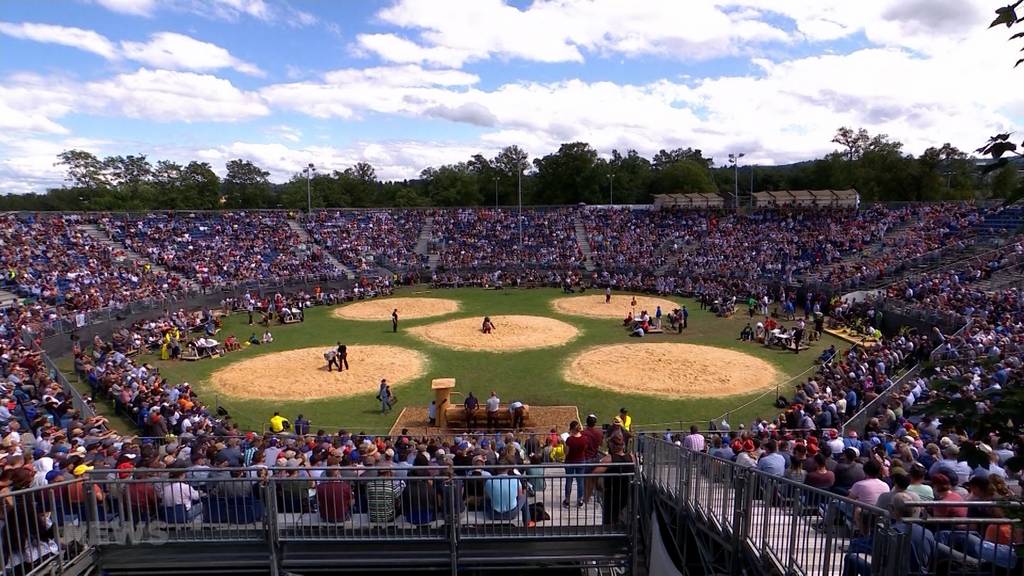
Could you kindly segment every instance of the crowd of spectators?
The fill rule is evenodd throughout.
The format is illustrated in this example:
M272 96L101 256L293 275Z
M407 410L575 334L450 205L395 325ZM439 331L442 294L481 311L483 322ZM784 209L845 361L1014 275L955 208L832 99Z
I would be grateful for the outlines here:
M521 213L510 209L456 209L434 211L433 216L433 231L430 251L438 255L438 270L443 271L465 271L516 270L529 269L571 271L583 266L583 256L576 237L575 226L576 209L526 210Z
M316 246L304 246L299 234L290 227L287 214L283 212L218 212L214 213L182 213L152 214L144 216L124 215L100 217L97 221L112 237L133 251L205 287L269 278L287 278L337 273Z
M7 214L0 217L0 256L4 269L4 284L21 297L55 306L61 314L71 311L90 311L108 307L119 307L128 303L174 292L181 288L176 277L155 271L151 266L133 261L127 250L114 248L91 237L77 226L83 221L76 215L47 215Z
M417 255L415 249L428 212L421 210L392 210L338 211L318 211L312 220L305 220L305 227L312 240L337 257L339 262L357 274L374 269L378 261L394 272L423 269L427 262L427 254Z
M898 209L892 212L904 225L896 232L885 237L879 246L860 258L840 262L815 277L820 281L834 284L868 282L893 274L904 268L916 258L944 249L954 252L961 250L977 241L975 226L983 220L984 214L977 206L967 203L945 203L941 204L928 204Z

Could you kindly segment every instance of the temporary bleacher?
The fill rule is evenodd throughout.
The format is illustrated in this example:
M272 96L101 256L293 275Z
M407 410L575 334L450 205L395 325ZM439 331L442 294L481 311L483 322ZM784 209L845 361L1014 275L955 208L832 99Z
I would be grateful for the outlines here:
M848 189L844 190L792 190L759 192L754 194L755 202L758 207L787 206L814 207L856 207L859 203L859 195L855 189Z
M717 194L693 193L687 194L663 194L655 195L653 204L656 209L662 209L672 207L691 209L722 208L724 205L724 199Z

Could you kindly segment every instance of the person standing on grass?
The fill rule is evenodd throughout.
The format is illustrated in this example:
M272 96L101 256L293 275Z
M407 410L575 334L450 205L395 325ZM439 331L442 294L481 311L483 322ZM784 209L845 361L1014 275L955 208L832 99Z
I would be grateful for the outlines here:
M577 506L581 508L584 504L585 491L583 475L588 471L585 466L588 441L582 434L580 423L574 420L569 424L569 435L566 439L565 474L564 496L562 506L569 509L573 483L574 479L577 486Z
M605 292L605 303L610 304L612 292L611 287L610 285L606 287Z
M398 325L399 322L398 311L396 307L391 314L393 333L397 333Z
M800 350L800 346L804 335L805 327L805 323L803 319L799 319L793 334L794 352L798 354Z
M380 383L377 399L381 401L381 414L385 414L391 410L390 388L389 387L386 379L382 379Z
M689 314L687 309L685 305L681 309L682 317L682 328L684 329L688 327L688 318Z

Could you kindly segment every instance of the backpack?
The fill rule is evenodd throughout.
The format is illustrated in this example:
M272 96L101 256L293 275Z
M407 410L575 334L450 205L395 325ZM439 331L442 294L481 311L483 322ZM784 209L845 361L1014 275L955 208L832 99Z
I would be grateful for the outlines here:
M551 516L545 511L545 506L543 502L536 502L528 505L530 519L534 521L551 521Z

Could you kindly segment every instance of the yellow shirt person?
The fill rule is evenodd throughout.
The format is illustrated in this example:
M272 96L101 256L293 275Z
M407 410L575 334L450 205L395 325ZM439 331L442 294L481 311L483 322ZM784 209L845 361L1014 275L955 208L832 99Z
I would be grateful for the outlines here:
M631 431L631 424L632 420L626 409L620 409L619 417L622 421L622 427L627 431Z
M285 418L279 415L276 411L270 419L270 428L273 433L280 433L284 431L287 424L290 428L290 422Z

